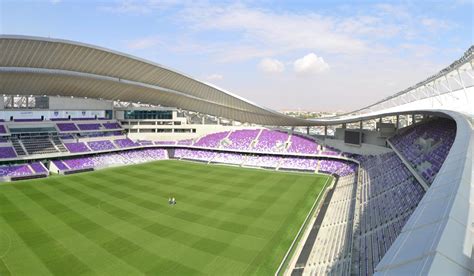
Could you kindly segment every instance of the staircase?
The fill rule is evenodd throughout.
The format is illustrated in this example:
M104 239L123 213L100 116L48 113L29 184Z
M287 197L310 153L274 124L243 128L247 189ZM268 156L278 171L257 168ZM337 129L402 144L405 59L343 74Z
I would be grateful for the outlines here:
M68 152L68 151L64 146L64 145L58 136L52 136L51 140L55 147L61 152Z
M11 137L11 141L14 148L18 156L23 156L27 155L26 151L21 143L18 139L17 137Z

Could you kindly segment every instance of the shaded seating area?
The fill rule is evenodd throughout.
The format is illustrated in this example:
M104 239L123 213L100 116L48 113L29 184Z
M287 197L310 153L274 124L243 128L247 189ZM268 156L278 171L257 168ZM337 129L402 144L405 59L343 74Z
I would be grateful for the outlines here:
M451 147L454 141L456 133L456 123L452 120L443 118L439 118L402 130L397 134L389 139L391 143L418 172L428 184L431 184L434 180L448 154Z

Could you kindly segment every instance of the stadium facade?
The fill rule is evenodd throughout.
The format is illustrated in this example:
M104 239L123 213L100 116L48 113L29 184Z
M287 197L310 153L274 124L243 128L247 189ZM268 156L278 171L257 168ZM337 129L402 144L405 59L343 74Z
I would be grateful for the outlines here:
M2 35L0 39L0 120L2 181L46 176L51 173L73 173L111 165L102 159L100 166L92 161L73 167L85 158L100 158L101 154L142 156L132 150L148 150L146 160L165 158L183 158L244 166L324 172L338 176L340 182L335 185L317 236L313 237L309 228L301 232L302 244L294 245L297 255L284 257L289 267L281 267L276 273L291 274L378 274L382 275L419 274L470 274L474 273L473 252L473 215L474 191L472 158L474 146L474 46L467 50L464 56L433 76L399 93L368 106L347 114L314 120L306 120L288 116L251 102L229 92L156 63L104 48L71 41L37 37ZM329 222L337 207L342 201L346 210L339 221ZM30 173L11 173L17 164L27 164ZM393 209L378 212L384 207L394 205ZM326 253L324 260L314 252Z

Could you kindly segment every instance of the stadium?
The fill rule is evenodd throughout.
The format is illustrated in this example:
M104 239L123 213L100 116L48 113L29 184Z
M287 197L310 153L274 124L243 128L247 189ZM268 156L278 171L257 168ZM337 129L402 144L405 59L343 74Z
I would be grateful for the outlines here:
M167 274L178 275L202 274L315 275L468 275L473 273L473 194L474 46L441 71L394 95L349 113L316 119L304 119L288 116L162 65L124 53L80 42L33 36L1 35L0 40L0 178L0 275L96 274L105 275Z

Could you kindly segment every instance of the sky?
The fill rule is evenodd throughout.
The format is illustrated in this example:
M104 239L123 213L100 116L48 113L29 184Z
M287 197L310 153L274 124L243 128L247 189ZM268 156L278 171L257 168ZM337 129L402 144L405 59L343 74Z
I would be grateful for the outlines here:
M108 48L150 60L214 85L267 107L277 110L335 111L349 111L363 107L415 84L436 73L461 56L473 43L474 9L472 0L430 1L342 1L338 0L278 1L235 1L119 0L115 1L67 0L36 1L0 0L0 33L39 36L72 40Z

